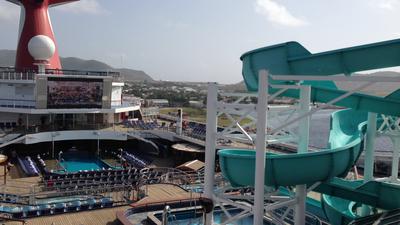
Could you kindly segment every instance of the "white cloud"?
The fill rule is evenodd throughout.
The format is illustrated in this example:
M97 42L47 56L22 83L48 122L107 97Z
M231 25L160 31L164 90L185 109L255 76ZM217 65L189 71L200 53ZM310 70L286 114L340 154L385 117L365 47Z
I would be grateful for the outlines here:
M93 14L101 14L108 13L108 11L101 6L98 2L97 0L81 0L79 1L55 7L55 9L59 10L60 11L75 13L80 14L78 13Z
M380 9L393 11L399 8L400 8L400 0L372 0L371 3L372 6Z
M1 1L0 4L0 21L14 21L18 22L19 20L19 13L20 11L19 6L17 6L9 2Z
M265 16L269 21L280 25L296 27L301 26L307 25L308 23L304 20L296 17L289 12L285 6L273 0L256 0L255 8L256 12L260 14Z

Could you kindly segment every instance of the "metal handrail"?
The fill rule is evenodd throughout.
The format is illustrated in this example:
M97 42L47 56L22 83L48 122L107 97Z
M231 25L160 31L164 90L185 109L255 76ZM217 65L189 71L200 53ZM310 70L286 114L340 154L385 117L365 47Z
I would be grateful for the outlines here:
M21 224L25 224L27 223L26 220L20 219L12 218L8 215L5 213L1 213L6 215L8 216L1 215L0 217L0 221L7 221L20 222Z
M0 99L0 107L15 108L35 108L36 102L35 100L19 99Z
M187 172L174 168L145 168L140 172L141 176L138 181L136 187L138 189L143 186L146 186L150 184L170 184L177 185L188 191L192 194L191 185L196 184L202 183L204 180L204 173L192 172ZM150 170L153 172L162 173L157 176L153 177L148 177L145 170Z
M56 69L46 69L46 74L56 74L75 75L80 75L99 76L105 76L120 77L120 73L115 71L93 71L89 70L87 71L83 70L79 70L61 69L62 70Z
M46 69L46 74L57 74L76 75L80 75L101 76L105 76L120 77L120 72L114 71L103 71L83 70L62 69ZM17 69L13 67L0 67L0 73L21 74L28 74L33 75L37 74L37 70L31 69L30 68L24 69Z
M89 71L77 70L73 70L61 69L63 70L55 69L46 69L45 75L57 75L80 76L111 77L115 81L121 81L123 80L119 72L113 71ZM35 82L36 76L38 74L36 70L30 69L20 69L16 70L15 68L9 67L0 67L0 80L18 80L31 81Z
M14 189L18 188L22 188L25 194L22 193L17 196L13 203L16 204L35 204L38 199L63 196L82 195L90 195L103 194L122 191L132 191L136 186L136 190L142 186L146 186L154 181L155 183L172 184L177 185L187 190L192 194L191 190L186 187L201 178L201 174L195 173L187 173L178 169L172 168L146 168L137 173L141 175L137 181L133 183L111 184L110 182L85 183L81 185L75 185L75 187L67 186L71 189L63 189L68 187L62 187L50 189L42 182L38 183L19 181L14 182L13 184L1 186L0 192L4 195L12 193L6 192L7 187ZM192 179L194 175L196 179ZM150 177L153 175L156 174L154 177ZM98 184L97 186L93 184Z

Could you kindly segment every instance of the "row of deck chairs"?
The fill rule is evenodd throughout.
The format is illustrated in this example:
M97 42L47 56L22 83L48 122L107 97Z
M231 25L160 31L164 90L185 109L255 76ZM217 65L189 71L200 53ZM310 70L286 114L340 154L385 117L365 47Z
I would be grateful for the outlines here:
M204 124L193 122L189 122L188 127L189 125L188 133L186 133L190 136L195 137L193 138L205 139L206 131L206 125Z
M28 197L27 196L15 195L17 194L0 193L0 202L5 203L15 204L27 202L28 201Z
M41 216L58 214L72 212L82 211L95 209L112 207L114 203L112 199L107 197L102 198L98 199L93 198L89 198L85 200L77 200L68 202L64 202L48 204L36 205L14 206L0 206L0 213L7 214L12 218L18 219L21 218L25 218Z
M122 180L116 180L111 179L103 181L97 181L89 180L84 182L80 182L76 184L57 182L51 187L46 187L41 190L48 191L55 191L58 193L62 193L63 196L70 196L83 195L94 194L98 195L104 193L123 191L130 190L130 188L136 185L136 183L131 183L127 184Z
M130 153L126 151L122 151L121 154L122 159L126 161L128 164L133 166L136 168L141 169L146 167L150 164L152 162L144 158L134 154L135 153Z
M151 122L146 122L142 120L127 120L122 123L126 126L126 127L138 129L147 130L151 130L156 129L160 127L157 123L153 121Z
M137 169L124 169L120 170L113 170L91 171L82 171L77 173L59 174L54 173L50 174L43 175L42 179L43 183L47 190L57 189L60 190L71 190L78 189L86 187L95 187L111 185L120 184L134 184L139 179L140 173Z
M135 175L129 175L117 177L100 178L96 179L76 180L58 181L54 181L50 180L45 183L45 190L50 191L50 190L67 191L74 191L86 189L88 188L105 189L109 188L110 189L116 185L134 185L139 178L139 174Z
M49 179L52 180L70 180L83 179L104 178L118 176L124 175L135 174L139 171L138 170L134 168L128 168L126 169L122 169L114 170L110 169L88 171L81 171L73 173L57 174L59 173L50 173L43 176L44 181L45 180Z

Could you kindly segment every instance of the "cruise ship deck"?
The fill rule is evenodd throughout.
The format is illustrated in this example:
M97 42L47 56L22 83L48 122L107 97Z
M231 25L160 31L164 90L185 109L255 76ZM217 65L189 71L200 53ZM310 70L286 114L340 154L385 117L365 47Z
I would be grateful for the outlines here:
M368 76L351 76L359 72L386 69L400 66L400 39L379 42L316 53L310 51L300 43L293 41L262 47L247 52L241 55L243 82L247 89L242 92L225 93L217 83L209 83L207 90L195 90L207 95L190 96L186 87L183 92L164 93L165 87L151 88L152 94L144 93L142 89L124 90L124 72L109 71L112 67L103 67L106 71L74 70L62 66L48 9L78 0L6 0L21 8L18 38L14 67L0 66L0 176L0 222L7 224L70 225L118 225L218 224L289 225L361 225L400 224L400 118L400 88L382 97L364 90L376 83L400 83L400 77L381 76L379 72ZM145 38L151 41L150 58L141 53L148 47L142 38L135 39L139 29L131 29L149 13L135 14L138 18L124 18L124 23L113 23L115 15L132 15L121 11L112 15L105 9L107 16L101 15L93 20L97 29L85 29L90 35L68 29L68 34L83 37L93 50L98 45L93 40L104 40L111 44L120 44L113 37L127 40L136 46L134 51L116 46L111 52L97 51L95 58L109 59L121 56L121 67L127 54L118 51L145 56L149 65L159 67L154 72L167 73L165 66L176 60L175 73L185 75L185 79L205 79L202 75L213 69L215 61L228 68L230 79L235 76L231 70L235 64L221 62L215 44L231 36L227 43L253 39L251 30L260 31L258 22L244 20L246 24L239 24L239 20L229 22L241 35L232 36L220 29L221 37L212 34L211 24L202 23L201 10L206 9L214 24L222 24L220 10L215 11L219 18L211 16L213 8L198 5L195 10L197 19L192 21L187 12L184 18L199 25L210 26L204 30L196 28L194 39L179 43L183 49L171 43L175 39L164 36L167 30L173 32L180 30L183 26L162 26L171 18L163 16L158 10L150 19L151 25L138 32L148 32L150 28L164 32ZM164 98L179 97L170 105L179 107L198 102L197 107L203 107L206 99L206 122L202 123L185 119L182 108L163 116L142 108L142 100L134 96ZM303 24L280 3L272 1L257 1L255 13L266 14L268 22L277 22L275 9L280 9L280 17L288 17L295 26ZM323 132L312 133L312 116L330 107L336 110L326 113ZM390 154L380 155L374 146L378 136L390 139ZM387 171L380 177L375 176L376 160L386 159ZM101 26L106 24L134 32L118 34ZM335 84L339 82L360 82L356 88L344 89ZM271 105L276 98L292 99L290 105ZM323 146L316 146L310 141L316 136L323 141ZM203 68L190 68L187 58ZM359 176L356 167L363 164L363 176ZM101 9L97 2L86 2L92 7ZM144 62L135 57L128 56L138 65ZM188 48L197 44L204 52ZM228 46L221 45L226 51L238 52ZM79 47L78 40L73 40L73 46ZM73 25L82 21L67 20ZM146 118L145 110L153 117ZM144 71L135 71L146 77ZM104 16L108 23L100 22ZM253 29L241 29L247 25ZM124 7L130 10L137 7Z

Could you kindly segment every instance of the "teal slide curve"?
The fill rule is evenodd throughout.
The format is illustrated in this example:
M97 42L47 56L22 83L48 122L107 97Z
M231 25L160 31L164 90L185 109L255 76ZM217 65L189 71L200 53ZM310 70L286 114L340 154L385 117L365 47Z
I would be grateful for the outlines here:
M360 217L365 216L360 209L361 205L360 203L368 205L372 209L372 213L376 208L389 210L400 208L400 186L393 184L383 182L371 181L365 183L361 180L351 181L335 178L328 182L325 182L318 186L315 191L322 193L322 206L325 213L330 222L335 225L346 224L351 221Z
M357 207L361 207L360 205L356 203L346 199L343 199L327 195L322 195L322 207L326 217L328 218L330 223L339 225L340 224L348 224L358 217L358 216L355 212L357 209Z
M334 112L331 118L331 129L329 139L329 148L318 152L283 155L266 153L266 163L265 186L291 186L299 184L310 184L322 182L315 190L323 194L322 203L326 215L332 224L345 224L361 215L357 213L357 209L361 203L384 209L400 208L400 186L373 181L365 183L361 181L347 181L337 177L344 177L355 163L362 152L367 112L373 112L396 116L400 116L400 103L399 98L390 96L384 98L356 93L336 103L336 105L353 109ZM243 74L245 82L249 91L258 91L258 71L265 68L271 75L333 75L342 73L347 74L364 70L396 66L400 66L400 39L316 54L312 54L295 41L259 49L244 54L241 58L243 62ZM254 186L255 152L250 150L238 150L226 149L219 151L221 169L223 176L229 180L232 186ZM311 100L325 103L345 93L344 91L338 90L335 84L329 81L306 81L305 84L311 85ZM298 90L288 90L281 95L298 99L299 95ZM279 81L270 79L271 84L292 84L292 81ZM278 90L270 89L271 94ZM397 95L398 90L393 95Z
M334 113L333 118L333 122L335 130L330 133L330 140L335 140L330 143L333 148L316 152L283 155L270 153L266 153L265 185L270 186L292 186L300 184L311 184L321 181L328 181L335 177L341 177L345 176L358 158L362 150L362 146L365 127L366 113L352 110L345 110ZM255 156L255 151L249 150L235 150L225 149L218 151L222 173L230 182L232 186L254 186Z

